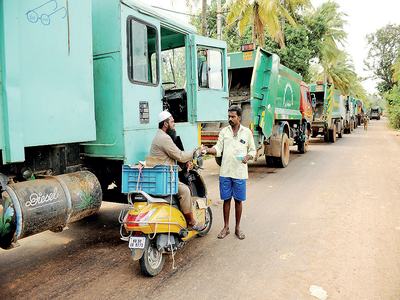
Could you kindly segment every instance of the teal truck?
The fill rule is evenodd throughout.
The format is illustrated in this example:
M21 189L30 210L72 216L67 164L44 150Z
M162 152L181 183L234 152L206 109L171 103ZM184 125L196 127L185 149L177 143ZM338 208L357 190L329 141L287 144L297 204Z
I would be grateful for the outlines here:
M336 140L336 134L339 138L343 137L344 131L344 120L346 119L345 96L341 94L341 92L335 89L332 84L325 84L321 82L316 82L318 83L309 85L312 99L313 111L312 134L313 138L319 135L324 135L324 140L334 143Z
M356 120L356 108L355 110L356 104L356 99L353 97L349 96L345 96L345 111L344 128L344 132L347 133L351 133L354 129L356 126L357 121Z
M373 119L375 119L380 120L381 110L382 109L378 106L373 106L372 108L371 106L369 118L372 120Z
M308 148L309 137L311 130L311 119L312 115L310 94L307 85L303 82L301 76L280 63L279 57L260 48L255 51L251 43L250 51L246 51L228 54L229 98L230 105L239 105L242 109L242 125L251 129L257 151L255 160L264 155L268 166L286 167L289 162L290 146L296 145L301 153L305 153ZM219 130L218 126L209 131L203 129L202 133L203 137L217 139Z
M174 117L177 131L186 149L194 149L200 142L200 123L226 119L228 104L227 52L225 42L196 35L196 28L182 23L142 3L132 0L15 0L0 2L0 150L1 154L0 179L2 194L0 201L0 247L5 249L15 246L19 239L46 230L62 230L68 222L80 219L97 211L103 199L115 202L127 202L121 191L122 166L134 164L145 159L158 127L158 114L167 108Z

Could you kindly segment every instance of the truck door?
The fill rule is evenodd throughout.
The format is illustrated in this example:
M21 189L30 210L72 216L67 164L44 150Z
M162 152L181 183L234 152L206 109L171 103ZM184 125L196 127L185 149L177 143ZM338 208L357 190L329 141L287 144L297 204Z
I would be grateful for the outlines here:
M255 61L251 84L251 95L253 110L253 114L252 118L253 124L253 134L255 135L260 134L260 129L265 137L269 138L272 132L272 128L274 124L275 102L277 93L279 70L279 57L275 55L258 48Z
M228 112L229 103L228 99L227 63L226 42L195 35L189 35L190 42L189 44L192 62L191 65L192 70L190 78L191 91L193 102L193 113L194 121L199 122L205 122L226 121Z

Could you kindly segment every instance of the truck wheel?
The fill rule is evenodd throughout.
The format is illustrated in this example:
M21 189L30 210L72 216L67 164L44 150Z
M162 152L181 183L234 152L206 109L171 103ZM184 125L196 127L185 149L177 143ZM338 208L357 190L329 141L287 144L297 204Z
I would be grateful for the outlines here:
M343 126L341 130L338 134L338 138L342 138L344 134L344 129Z
M213 219L211 207L208 207L206 213L205 223L206 227L205 229L197 234L198 237L202 237L206 235L210 230L212 223Z
M318 131L316 130L312 130L312 135L310 135L314 138L318 136Z
M277 167L285 168L288 165L289 161L290 154L289 143L288 137L286 133L283 133L282 138L281 149L281 153L280 157L276 158L276 163Z
M325 142L329 142L329 132L324 132L324 140Z
M144 252L142 256L139 260L139 263L142 271L147 275L152 277L157 275L162 271L165 261L165 255L163 255L162 251L158 251L156 246L155 239L153 240L155 241L150 240L148 241L148 245L146 245Z
M267 167L271 167L271 168L275 167L275 158L271 156L265 156L265 160L266 160Z
M328 130L328 136L329 136L328 138L329 142L335 143L336 141L336 123L335 125L334 123L333 128L332 130Z
M298 145L298 151L302 154L306 153L308 150L309 139L308 136L306 136L304 141L300 142Z

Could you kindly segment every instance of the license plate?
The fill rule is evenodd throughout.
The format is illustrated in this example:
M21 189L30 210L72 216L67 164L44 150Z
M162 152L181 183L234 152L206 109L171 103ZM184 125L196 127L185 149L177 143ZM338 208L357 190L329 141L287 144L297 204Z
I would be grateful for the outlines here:
M144 237L130 237L129 242L129 248L142 249L145 247L145 242L146 238Z

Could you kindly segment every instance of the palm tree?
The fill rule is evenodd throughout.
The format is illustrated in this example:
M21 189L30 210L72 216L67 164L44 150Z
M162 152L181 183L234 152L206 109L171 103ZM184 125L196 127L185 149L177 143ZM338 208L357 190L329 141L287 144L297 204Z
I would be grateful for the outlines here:
M312 79L312 81L320 81L324 80L328 83L333 84L335 88L339 90L343 93L348 94L350 90L354 78L357 78L352 61L348 59L348 55L344 52L339 50L339 55L333 60L329 61L324 59L320 62L319 67L319 72L316 73Z
M337 44L341 44L344 48L344 43L347 38L347 33L343 30L344 26L348 22L343 19L348 15L338 11L340 7L336 2L332 1L327 1L317 8L316 14L322 16L326 23L328 28L322 40L323 49L322 51L323 59L330 61L336 60L341 54Z
M253 25L252 43L255 43L257 37L259 45L264 45L265 27L269 35L283 47L285 46L282 37L279 18L280 14L286 17L293 26L297 25L286 9L281 5L279 0L228 0L224 6L225 9L230 8L229 12L226 18L226 23L231 24L238 20L239 35L242 36L245 28L251 21Z

